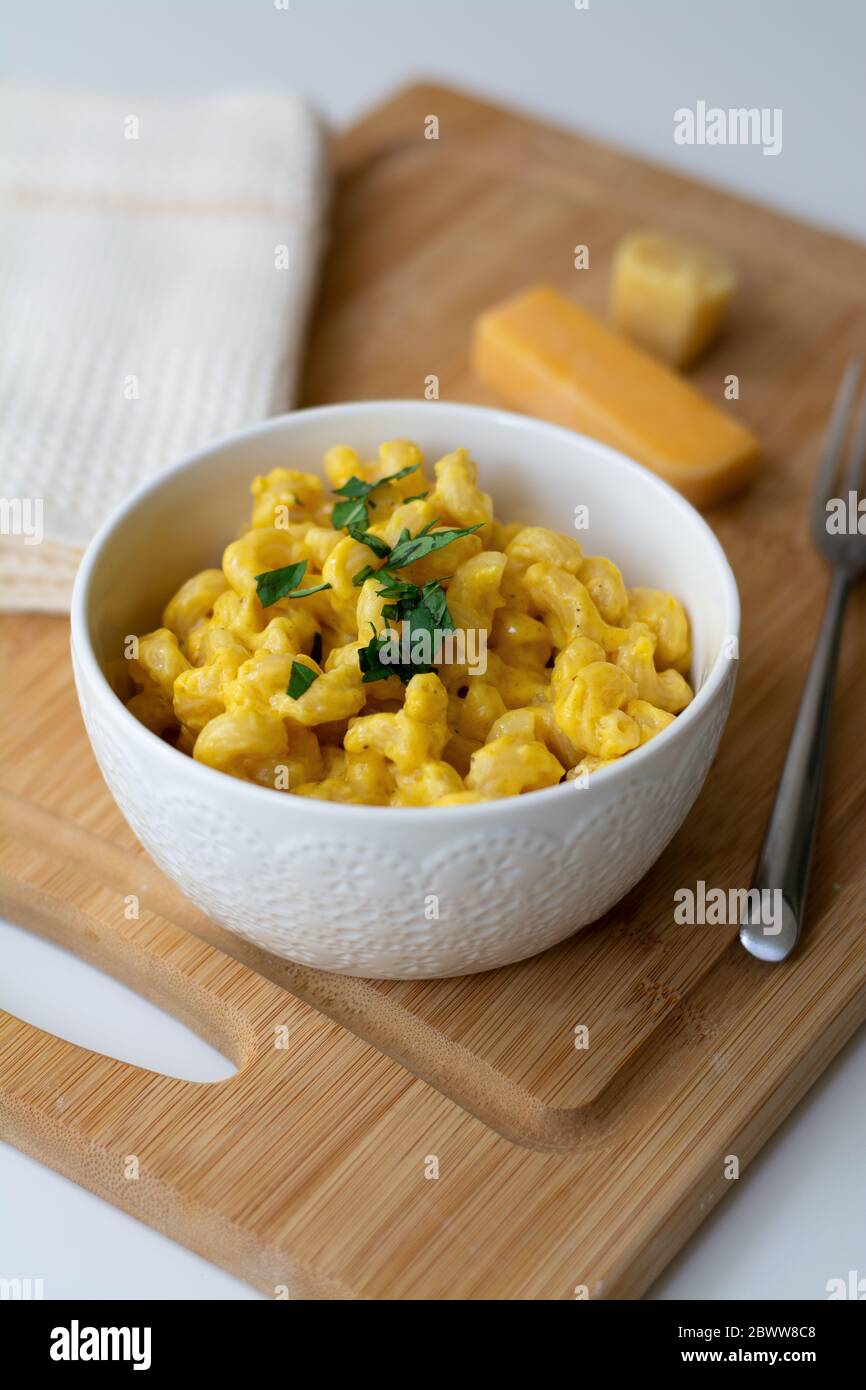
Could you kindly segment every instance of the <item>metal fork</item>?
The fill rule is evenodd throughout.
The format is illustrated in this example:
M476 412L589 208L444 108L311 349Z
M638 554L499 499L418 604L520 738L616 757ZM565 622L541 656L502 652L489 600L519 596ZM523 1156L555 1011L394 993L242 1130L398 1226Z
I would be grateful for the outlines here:
M760 902L751 891L741 918L740 939L746 950L761 960L777 963L791 956L800 937L821 794L833 690L843 617L851 585L866 567L866 536L856 530L832 535L828 529L828 501L839 497L855 519L866 451L866 399L843 472L841 468L861 372L861 360L853 358L847 365L835 401L811 504L810 527L813 541L831 568L831 582L822 620L778 788L755 869L752 888L761 894ZM836 492L841 470L842 490Z

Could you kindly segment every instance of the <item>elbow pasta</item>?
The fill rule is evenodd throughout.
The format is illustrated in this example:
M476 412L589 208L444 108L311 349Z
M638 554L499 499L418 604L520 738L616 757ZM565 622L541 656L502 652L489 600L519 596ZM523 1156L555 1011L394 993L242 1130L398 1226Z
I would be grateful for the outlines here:
M576 539L539 526L496 520L491 497L478 488L476 466L464 448L442 457L426 477L420 450L408 440L383 443L371 462L343 444L327 451L324 477L281 467L253 480L251 526L226 548L221 566L190 577L166 605L160 627L140 637L128 666L132 689L127 708L150 730L209 768L290 794L351 804L401 807L462 805L526 793L588 776L660 734L689 703L690 633L684 608L673 595L646 587L628 588L611 559L585 554ZM410 626L381 589L396 578L415 594L444 593L455 639L473 633L483 641L484 664L455 657L364 678L363 649ZM271 571L303 564L302 596L287 593L262 607L257 581ZM433 545L390 576L384 573L390 548L448 528L467 532ZM366 484L366 523L351 529L334 525L326 486L351 499Z

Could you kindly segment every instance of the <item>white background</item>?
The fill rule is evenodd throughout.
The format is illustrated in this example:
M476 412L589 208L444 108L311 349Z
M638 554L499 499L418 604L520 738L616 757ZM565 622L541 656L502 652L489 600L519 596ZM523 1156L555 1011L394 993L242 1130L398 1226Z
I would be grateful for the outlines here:
M853 0L590 0L586 12L566 0L290 0L288 12L265 0L71 0L63 5L4 0L0 17L0 60L6 73L150 94L250 85L300 89L335 123L343 124L413 77L438 78L496 98L843 232L866 240L866 4ZM862 1175L866 1128L866 1036L861 1035L841 1055L652 1291L656 1298L823 1298L828 1279L866 1273L866 1207ZM46 1296L247 1299L255 1292L4 1145L0 1145L0 1277L43 1278ZM215 1079L232 1071L223 1058L155 1008L62 952L0 923L0 1007L83 1044L141 1064L197 1079ZM782 153L773 159L754 147L675 146L672 112L702 99L710 105L782 108Z

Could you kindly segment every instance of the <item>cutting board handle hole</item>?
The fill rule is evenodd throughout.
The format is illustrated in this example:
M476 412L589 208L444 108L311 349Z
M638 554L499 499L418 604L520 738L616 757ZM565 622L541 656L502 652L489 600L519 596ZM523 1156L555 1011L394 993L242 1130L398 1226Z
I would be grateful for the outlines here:
M61 1039L118 1060L177 1079L198 1082L221 1082L237 1073L235 1064L178 1018L94 966L33 932L0 920L0 1009Z

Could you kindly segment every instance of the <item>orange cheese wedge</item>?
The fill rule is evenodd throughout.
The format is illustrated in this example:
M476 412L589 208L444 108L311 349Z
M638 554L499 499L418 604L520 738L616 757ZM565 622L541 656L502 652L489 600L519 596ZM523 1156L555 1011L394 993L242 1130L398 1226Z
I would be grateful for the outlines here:
M697 505L708 506L736 492L753 478L759 462L759 447L754 435L720 409L710 404L680 377L640 349L613 334L588 313L549 287L533 287L480 316L476 323L472 363L482 381L514 408L591 436L618 449L653 470Z

